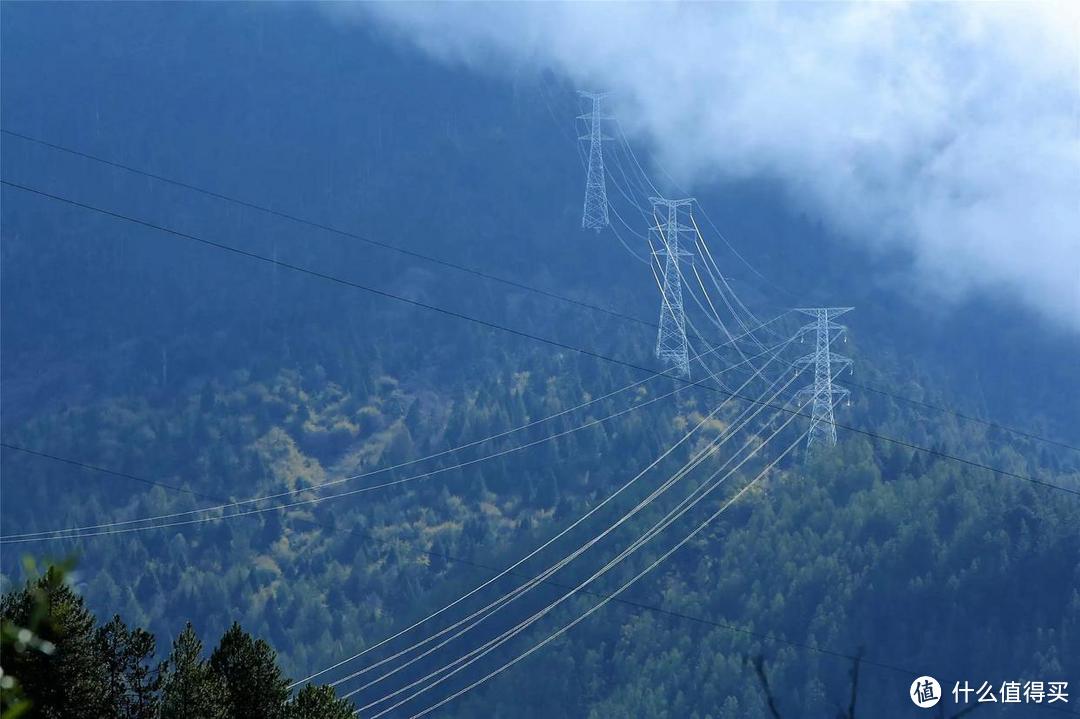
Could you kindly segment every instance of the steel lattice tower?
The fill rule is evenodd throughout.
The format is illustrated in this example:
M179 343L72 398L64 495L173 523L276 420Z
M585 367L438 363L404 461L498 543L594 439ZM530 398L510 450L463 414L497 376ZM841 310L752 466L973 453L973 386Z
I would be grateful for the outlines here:
M580 91L580 95L591 100L591 112L578 116L589 123L589 132L578 139L589 140L589 147L586 186L582 220L582 229L592 229L597 231L609 225L609 212L606 188L606 178L602 148L602 141L610 139L602 134L602 121L611 118L601 114L601 100L608 94Z
M656 349L656 356L676 369L681 376L689 378L688 344L685 327L680 263L684 257L692 257L691 253L680 248L680 235L694 229L679 222L680 208L692 206L693 199L670 200L654 197L650 200L656 220L656 226L649 229L659 235L661 249L654 254L664 256L664 270L661 285L662 297Z
M833 386L834 371L838 373L853 364L851 360L832 351L830 346L834 340L846 334L846 327L835 323L833 319L853 309L849 307L832 308L796 308L801 312L811 316L814 320L798 330L797 337L813 332L815 337L815 347L814 351L797 360L796 364L802 367L814 364L814 381L812 386L805 387L796 394L796 401L801 407L812 398L811 422L807 440L807 453L820 446L834 446L836 442L836 429L834 421L834 405L849 395L848 390Z

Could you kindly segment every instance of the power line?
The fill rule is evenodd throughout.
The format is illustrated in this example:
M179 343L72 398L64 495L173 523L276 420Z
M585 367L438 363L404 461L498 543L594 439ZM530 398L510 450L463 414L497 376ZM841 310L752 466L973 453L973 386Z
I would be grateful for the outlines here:
M606 574L666 530L672 524L698 504L762 449L795 419L791 416L766 439L757 444L752 435L741 448L737 450L714 473L641 535L575 587L531 616L478 647L464 654L457 659L441 666L423 677L387 694L375 701L360 707L360 712L389 700L445 672L443 676L398 702L374 715L372 719L379 717L408 702L457 674L530 627L579 591ZM388 673L345 695L347 697L376 683L443 646L481 623L492 614L488 614L435 647ZM696 454L684 467L688 473L699 463L709 457L719 446L715 443ZM683 473L681 469L638 505L633 513L648 505L657 495L679 479L679 475ZM671 550L659 560L651 565L649 569L642 573L616 591L616 595L620 593L676 550ZM749 453L718 480L716 479L742 451L754 445ZM713 517L714 518L724 511L746 491L748 484L725 503ZM759 479L787 453L783 453L764 469L750 484L755 482ZM561 561L538 576L552 576L548 572L554 573L562 563ZM590 614L607 602L602 602L587 613ZM479 612L485 611L493 605L489 605ZM754 414L760 413L761 409L757 409ZM733 435L727 434L724 440ZM537 649L548 642L544 641ZM470 620L476 613L465 620ZM631 515L624 515L624 519Z
M636 369L648 371L629 363L458 313L411 300L301 267L179 232L14 183L2 179L3 184L76 206L256 259L271 262L280 266L457 317ZM321 229L352 237L374 245L397 251L529 291L644 324L651 324L644 320L545 291L459 265L289 215L115 163L5 130L0 130L5 133L151 177L156 179ZM795 647L853 660L855 656L810 645L793 642L734 626L590 591L583 591L588 594L611 599L619 603L682 619L780 642ZM894 443L997 473L1075 494L1080 492L902 441L844 425L836 426L877 439ZM74 460L5 443L0 444L5 447L74 466L197 496L211 497L205 494ZM938 410L955 414L959 417L1023 436L1075 450L1080 448L962 414L950 409L849 382L847 384ZM424 554L492 571L490 567L467 560L424 550L416 550ZM912 670L864 659L864 663L910 674ZM694 382L687 382L719 393L724 390ZM371 541L389 543L368 535L362 535ZM317 526L329 528L310 519L301 519ZM361 534L348 528L349 533ZM559 586L557 582L544 582Z
M471 683L434 704L412 715L409 719L417 719L430 713L495 677L542 648L606 605L610 600L604 599L527 650ZM704 522L641 571L622 584L611 594L616 597L665 560L725 511L759 480L782 458L800 442L801 437L753 479L738 491ZM482 646L481 654L390 707L374 715L375 719L404 704L448 679L505 642L527 627L526 623L543 616L539 611L529 619ZM584 582L597 577L634 549L629 548ZM560 602L569 597L572 593L566 593L556 602ZM446 665L435 671L440 672L453 665ZM541 611L545 614L555 603ZM422 682L435 675L431 672ZM582 589L584 581L574 589Z
M410 646L331 683L333 687L364 674L373 669L427 644L465 624L472 624L436 646L345 696L350 696L384 679L430 654L475 627L531 589L538 579L548 578L594 546L605 537L688 476L695 469L712 456L733 436L750 424L764 409L759 407L750 412L754 405L747 405L737 418L704 447L699 449L676 471L616 522L521 586L447 627ZM585 520L598 509L654 468L676 448L688 440L714 418L729 400L725 399L672 445L614 493L541 545L509 567L507 571L515 569ZM397 638L426 621L422 620L407 629L317 673L313 677L359 658L372 649ZM772 396L780 395L793 380L793 377ZM766 396L779 382L778 378L762 396ZM752 436L743 448L753 442Z
M494 434L420 457L353 475L325 481L314 485L197 509L102 524L0 536L0 544L30 538L52 539L72 536L74 532L81 536L98 536L82 534L88 531L140 524L192 515L237 508L243 505L314 491L360 479L386 473L456 453L539 425L585 408L647 383L662 375L653 375L546 416ZM464 467L558 438L652 404L688 388L680 385L673 390L614 413L605 418L588 422L575 428L560 431L541 440L531 441L510 450L501 450L492 454L447 467L442 467L417 476L366 487L364 491L382 488ZM28 449L1 442L0 446L30 453L35 453ZM693 359L699 359L719 348L711 348ZM719 374L735 369L739 364L726 366ZM773 355L769 362L777 358L773 348L765 352ZM763 369L763 365L743 386L749 383ZM148 529L179 525L150 525ZM782 349L791 339L777 347ZM775 322L781 315L767 322Z
M671 391L613 413L604 418L591 420L581 425L535 440L453 465L440 467L422 473L342 492L256 509L250 509L227 514L160 523L152 523L188 516L236 508L243 505L321 489L327 486L389 470L378 470L360 475L331 481L298 490L291 490L271 495L246 499L216 506L116 522L0 536L0 544L113 535L197 524L259 514L279 509L290 509L395 486L472 466L481 462L506 456L515 452L538 446L640 409L672 396L688 387L680 386ZM34 452L5 443L4 446L21 451Z
M963 420L978 423L988 427L1070 450L1080 452L1080 446L1044 437L997 423L993 421L981 419L950 408L892 393L881 389L851 381L836 380L840 384L886 396L937 411L951 414ZM744 258L724 235L699 203L698 208L705 220L728 248L745 266L766 283L791 297L796 297L788 289L774 282L760 272ZM632 150L619 122L616 117L615 124L620 142L615 145L625 147L641 175L652 189L654 195L658 192ZM648 194L648 190L643 190L643 194ZM669 180L674 180L668 174Z
M856 660L857 656L814 644L795 641L732 624L684 613L594 590L581 589L580 593L626 606L634 609L647 611L660 615L748 636L839 659ZM0 446L40 458L123 479L162 488L170 491L196 495L219 502L227 501L220 497L209 495L126 472L112 469L77 459L25 448L0 441ZM327 524L305 516L293 516L293 520L332 532L346 532L375 544L397 546L393 540L382 539L365 531ZM487 572L500 572L504 571L480 562L430 550L414 548L418 554L459 564ZM919 676L921 672L894 664L862 657L863 663L890 671L911 676ZM572 585L545 578L541 583L560 590L573 589ZM521 572L507 572L507 576L526 577Z
M72 459L59 456L13 444L5 441L0 441L0 447L34 456L68 464L80 468L108 474L176 492L184 493L204 499L215 501L222 501L214 496L199 492L186 488L158 481L150 480L131 474L115 470L106 469L99 466Z
M482 326L625 367L648 374L660 374L687 385L697 386L720 394L755 403L760 401L716 386L662 372L591 350L421 301L408 298L329 274L177 230L0 178L0 184L103 215L118 219L217 249L349 287ZM834 427L980 469L1074 495L1080 496L1080 489L1074 489L999 468L903 440L833 421ZM776 409L810 418L807 414L786 406L768 405Z
M971 416L952 409L928 402L896 394L870 386L849 380L836 379L835 383L885 396L937 411L953 415L963 420L978 423L993 429L1013 434L1018 436L1075 451L1080 452L1080 446L1048 438L994 422Z
M702 214L730 251L753 273L769 285L790 297L795 298L794 294L785 287L774 282L757 270L735 247L720 231L705 212L699 205ZM660 194L646 172L633 150L620 123L616 118L614 123L621 143L633 161L644 180L652 189L653 194ZM673 188L682 194L686 194L671 175L661 165L656 166L666 175Z
M284 219L440 265L530 292L636 323L656 330L658 325L648 320L621 312L564 296L550 291L454 262L367 237L363 235L198 186L145 170L94 154L52 142L16 131L0 128L0 133L45 147L168 184ZM955 416L961 419L1034 440L1079 452L1080 446L1056 440L962 413L951 408L899 395L882 389L845 380L844 385L882 395ZM716 229L715 225L706 215L706 220Z
M728 630L844 659L854 659L854 656L814 645L791 641L753 630L665 609L657 606L615 597L613 601L641 609L684 620ZM46 452L32 450L7 443L0 443L4 447L40 458L127 480L164 488L170 491L194 494L191 490L87 462ZM397 546L394 541L383 539L364 531L326 524L308 517L296 516L292 518L331 532L344 531L377 544ZM501 573L504 571L482 563L438 552L414 548L417 553L491 572ZM868 663L890 670L915 676L918 672L887 663L864 660ZM571 585L544 578L541 583L560 589L571 589ZM611 598L606 593L583 589L582 593L601 598ZM522 572L506 572L507 576L526 577ZM224 503L224 498L205 495L200 496Z
M0 128L1 133L63 152L211 197L324 231L359 241L374 246L426 261L489 280L622 319L655 328L654 324L647 320L615 310L571 298L515 280L495 275L475 268L375 239L344 229L228 195L127 165L119 162L6 129Z

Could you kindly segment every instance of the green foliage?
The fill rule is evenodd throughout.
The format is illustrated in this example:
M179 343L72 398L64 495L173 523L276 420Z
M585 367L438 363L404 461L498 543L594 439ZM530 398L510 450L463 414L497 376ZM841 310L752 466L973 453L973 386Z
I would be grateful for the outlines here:
M637 373L242 258L231 258L109 219L6 201L2 240L4 440L181 487L176 493L7 451L1 454L5 535L181 512L231 499L298 490L297 501L323 496L306 490L321 481L380 470L532 421L642 378ZM261 12L254 34L250 6L223 15L210 5L186 4L168 22L100 4L5 3L5 24L6 91L28 100L6 104L30 126L76 138L88 126L102 155L152 158L156 170L288 205L291 213L359 227L365 234L648 319L655 319L656 299L636 262L607 242L583 241L577 232L580 168L522 76L511 95L337 32L277 53L262 51L295 36L300 12ZM1070 499L842 433L842 446L803 469L779 473L627 594L629 598L736 628L690 622L614 602L555 645L444 711L461 717L764 717L760 695L742 657L763 653L787 715L828 716L847 683L847 664L767 637L849 651L865 643L869 659L976 676L1055 676L1080 665L1077 512ZM720 395L688 388L676 398L522 451L381 490L224 521L86 538L77 601L165 638L189 618L206 637L219 637L236 622L274 646L284 674L304 675L372 644L479 584L563 527L650 461ZM860 382L1074 441L1078 418L1076 346L1031 330L1029 321L978 304L949 318L902 311L851 255L850 246L778 199L774 185L727 184L701 202L743 235L749 260L803 297L848 297L860 307L852 328ZM650 329L229 206L179 194L84 163L61 165L30 155L24 169L90 189L116 189L116 207L289 261L652 367ZM858 390L841 421L1075 487L1080 485L1075 455ZM231 705L225 679L213 670L193 629L174 642L159 692L163 717L217 717ZM342 485L351 489L412 476L515 446L650 399L673 386L659 380L525 432ZM138 696L158 667L135 631L114 627L107 644L132 655L107 662L114 679L84 666L103 696ZM55 679L65 669L59 656L36 651L35 608L14 631L33 630L17 657L5 623L4 672L12 661ZM104 649L70 610L67 661ZM174 124L118 121L148 96L160 100ZM868 696L902 696L907 686L867 664ZM233 677L274 675L252 642ZM219 114L207 124L203 103L174 101L204 95L220 75ZM752 308L770 304L745 277L738 291ZM10 551L0 561L6 579L18 574ZM552 622L588 608L580 597ZM252 113L251 97L280 111ZM100 104L114 115L85 122ZM207 75L190 59L211 58ZM214 27L238 42L217 43Z
M284 715L284 709L288 694L288 682L278 667L273 649L263 639L253 639L236 622L224 634L218 646L212 654L209 662L211 671L223 679L228 697L228 716L232 719L281 719Z
M87 599L163 631L182 615L223 636L212 668L192 632L170 657L162 695L162 716L227 716L257 705L264 716L282 716L278 702L284 675L330 664L407 624L491 576L476 564L502 568L589 507L701 417L706 398L686 395L517 453L351 498L192 527L105 538L87 558ZM844 438L836 450L774 476L731 508L720 522L634 588L632 597L643 602L795 642L851 652L864 643L868 658L918 667L944 664L959 671L1057 676L1079 659L1070 638L1080 631L1080 580L1068 558L1080 556L1076 538L1077 508L1053 494L891 445ZM404 391L382 373L315 386L300 369L259 379L245 373L208 391L200 386L159 408L122 400L39 418L22 429L30 435L62 435L64 425L91 423L106 454L100 463L143 468L157 457L172 458L174 477L199 492L219 493L218 478L227 477L235 497L297 489L302 500L311 484L400 462L572 406L585 397L577 377L512 369L483 379L463 397ZM557 650L531 659L538 670L509 673L446 710L461 717L505 712L520 716L763 716L760 692L742 657L764 653L779 700L824 715L848 684L846 664L755 636L621 609L615 604L562 639ZM968 424L941 431L940 447L1027 473L1040 467L1033 452L997 444ZM199 506L186 495L139 488L117 520ZM68 479L41 463L24 466L43 480L25 487L29 507L46 503ZM886 404L861 410L891 435L905 432L904 413ZM345 423L360 428L355 439L342 445L313 440L315 429ZM861 681L867 694L892 695L896 678L868 666ZM71 524L92 523L109 509L92 501L64 507ZM423 465L361 479L355 486L424 474ZM512 446L524 438L511 438L461 454L461 460ZM145 446L120 441L140 425L156 428ZM1047 479L1064 485L1078 481L1067 462ZM229 452L197 442L198 433L228 439ZM624 407L613 399L589 409L594 418ZM275 646L280 656L233 625L236 620ZM647 552L627 564L627 576L653 557ZM580 598L568 604L561 619L590 605ZM661 390L646 384L632 401L642 402ZM963 645L943 646L941 637L967 637ZM613 374L599 384L610 387L626 380ZM711 433L731 419L726 409Z
M20 681L18 665L34 665L37 661L54 654L56 648L52 642L42 638L40 634L49 618L49 588L58 582L63 582L73 562L69 561L49 567L51 581L33 583L27 592L17 599L13 594L9 601L6 596L0 607L0 661L0 716L4 719L15 719L28 713L32 707L32 702L25 696ZM28 556L24 561L24 569L31 577L38 574L36 563Z
M286 719L352 719L354 710L352 704L347 700L337 698L333 689L327 686L309 685L299 691L293 701L289 704L286 714Z
M228 694L223 678L212 670L207 661L202 658L203 645L189 622L174 642L168 661L168 671L164 679L161 706L161 719L182 719L186 717L197 717L201 719L225 719L228 715Z
M105 700L117 716L133 719L153 719L159 715L159 691L162 681L162 664L153 665L155 642L153 635L140 628L129 630L118 614L111 621L98 628L95 636L97 657L105 666L107 682Z
M28 713L48 719L286 719L352 717L352 703L337 698L331 687L308 685L294 698L289 698L288 680L278 667L275 651L263 640L251 637L235 623L224 635L209 660L203 658L203 644L189 622L179 634L166 661L154 663L155 637L141 628L129 629L117 614L101 627L66 580L66 570L51 566L40 578L28 581L23 588L3 595L2 616L5 635L16 637L11 643L5 642L4 677L19 680L5 687L2 719L13 719ZM42 638L36 638L15 627L38 626Z
M66 571L50 566L40 578L28 581L22 590L6 594L0 604L0 615L5 626L24 627L37 626L37 635L51 647L51 651L18 651L6 655L4 672L17 678L22 691L31 704L34 714L49 719L91 719L110 715L107 669L97 661L99 644L93 615L85 606L84 600L72 590L66 580Z

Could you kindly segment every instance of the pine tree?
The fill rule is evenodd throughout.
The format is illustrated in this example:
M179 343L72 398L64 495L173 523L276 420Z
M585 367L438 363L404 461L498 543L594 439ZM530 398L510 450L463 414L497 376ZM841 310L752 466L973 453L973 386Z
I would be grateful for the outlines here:
M175 641L167 663L167 671L163 681L160 719L227 719L227 697L224 684L219 676L211 670L209 664L201 658L203 646L189 622Z
M351 719L355 709L349 700L337 698L333 689L326 685L318 686L309 684L303 688L289 704L285 719Z
M223 679L228 697L229 719L283 719L286 702L288 698L288 681L277 667L275 651L262 639L255 640L241 628L236 622L225 633L210 659L210 666L213 672Z
M126 719L157 719L159 706L158 691L162 683L162 664L151 666L155 648L155 638L140 627L130 631L117 614L109 623L99 628L95 635L95 647L107 674L106 703L111 707L112 715Z
M22 590L5 595L0 606L0 614L4 627L36 627L39 639L52 644L52 652L30 651L4 652L4 672L18 679L23 695L32 702L34 715L48 719L98 719L110 715L105 699L107 681L103 664L98 660L94 638L96 620L85 607L83 598L77 595L66 582L64 571L52 566L39 579L28 582Z

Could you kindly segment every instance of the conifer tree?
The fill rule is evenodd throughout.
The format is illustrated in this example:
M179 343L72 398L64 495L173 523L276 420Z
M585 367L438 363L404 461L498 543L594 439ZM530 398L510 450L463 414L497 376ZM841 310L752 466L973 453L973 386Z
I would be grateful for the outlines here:
M110 708L111 715L128 719L157 719L159 706L158 691L162 683L163 664L152 664L156 643L153 635L140 628L129 630L117 614L110 622L98 628L95 634L95 648L106 673L106 702Z
M223 680L225 685L230 719L282 719L288 697L288 681L277 666L276 654L267 642L261 639L254 639L242 629L238 623L234 623L225 633L210 659L210 669Z
M23 589L5 595L0 606L0 616L5 627L36 627L37 636L51 647L51 651L17 651L4 653L4 673L17 678L23 693L32 703L32 714L47 719L97 719L111 715L105 698L107 681L103 663L98 660L95 642L95 617L85 608L83 599L68 586L63 569L51 566L40 578L28 581Z
M325 685L318 686L309 684L303 688L289 704L285 719L349 719L353 717L354 708L349 700L337 698L333 689Z
M160 719L227 719L227 697L223 681L210 667L208 662L201 657L203 646L189 622L175 641L167 662L168 668L163 681Z

